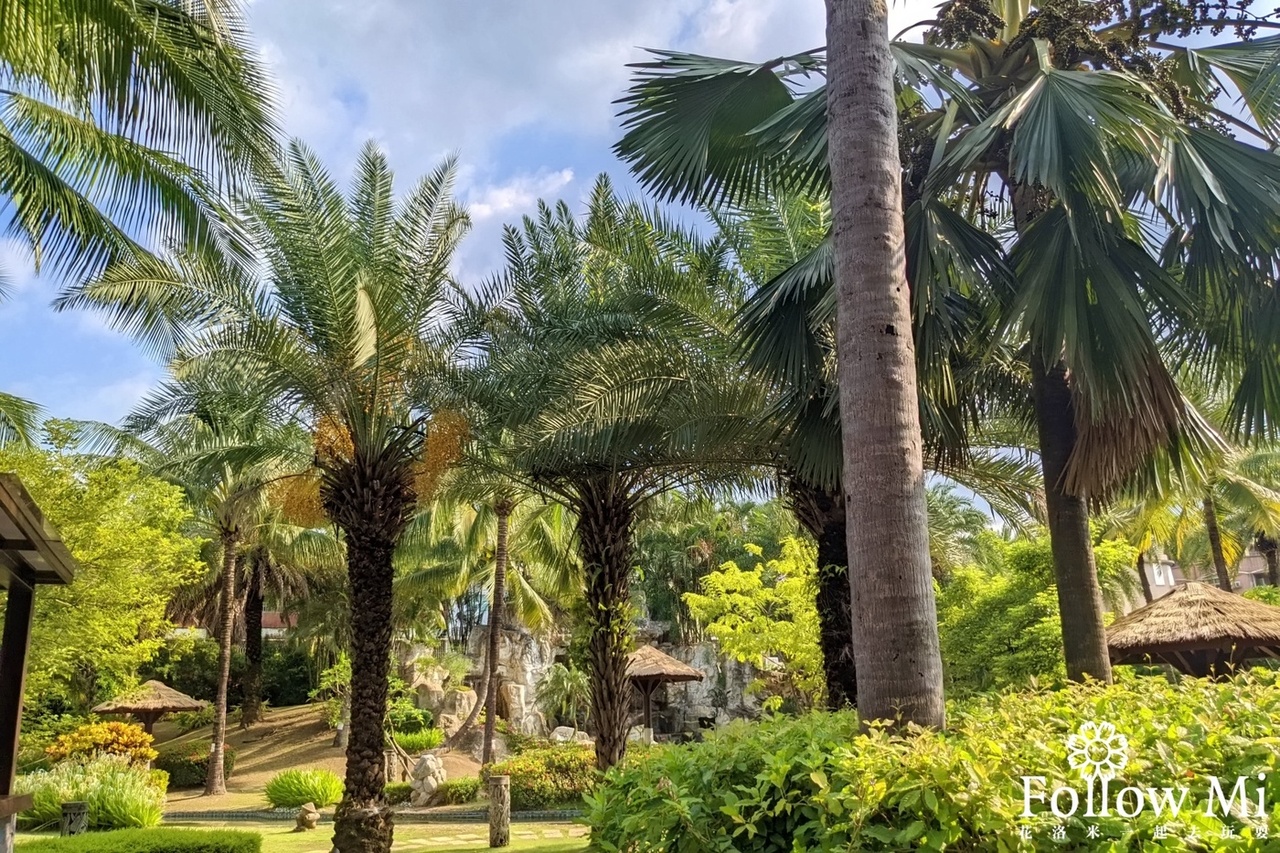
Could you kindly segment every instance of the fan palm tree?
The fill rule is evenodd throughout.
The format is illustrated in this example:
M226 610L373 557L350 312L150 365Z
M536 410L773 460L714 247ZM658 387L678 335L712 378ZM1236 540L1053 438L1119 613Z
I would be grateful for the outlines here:
M1094 3L1034 10L1030 4L945 4L925 44L894 42L904 127L909 260L919 357L929 357L928 312L944 302L957 270L1011 268L1015 275L999 277L1007 342L1018 348L1040 450L1069 676L1111 677L1088 523L1088 496L1104 494L1159 446L1190 439L1194 429L1165 359L1200 361L1230 389L1232 430L1245 434L1267 430L1276 411L1278 336L1268 286L1280 245L1273 223L1280 209L1280 188L1272 146L1280 123L1280 94L1273 84L1276 37L1202 47L1181 38L1224 23L1249 36L1253 16L1216 22L1200 7L1175 16L1166 5L1147 3L1121 17ZM790 85L825 71L824 53L812 51L759 66L670 53L644 67L627 101L628 132L618 147L646 185L666 195L713 202L746 201L773 186L822 194L830 190L825 87ZM831 247L825 244L792 270L831 286ZM1220 91L1239 93L1244 118L1219 106ZM977 225L999 231L1005 242L995 244Z
M232 0L7 0L0 11L0 199L5 227L28 242L38 267L45 259L72 278L96 271L107 261L139 251L137 235L147 233L184 246L207 243L221 229L209 212L213 188L238 185L249 173L267 167L275 144L276 130L268 80L258 61L243 22L241 4Z
M522 230L506 230L507 274L478 298L489 320L479 346L471 387L473 404L491 414L511 436L510 474L569 507L577 518L576 536L586 580L593 718L597 731L597 764L604 769L616 764L625 753L630 690L625 673L631 623L629 588L634 562L634 526L637 511L654 496L684 482L741 472L740 462L760 456L743 448L743 436L763 403L760 384L746 382L729 357L731 317L742 295L741 284L727 266L722 243L676 228L655 211L619 201L603 176L594 187L584 223L574 219L566 205L540 205L536 218L527 218Z
M383 733L391 646L393 557L419 497L429 497L444 460L462 436L432 428L432 411L424 405L426 389L452 357L441 322L453 251L470 225L465 212L451 200L455 163L449 159L397 201L386 156L371 142L359 154L352 191L346 198L310 150L292 142L277 179L262 182L236 222L260 252L262 279L251 266L182 257L174 262L126 262L75 291L69 302L106 308L121 325L158 348L176 348L181 365L233 364L254 377L254 385L275 404L278 417L302 425L313 437L315 483L324 515L339 528L345 541L351 612L351 722L343 800L336 811L334 845L342 853L388 850L392 835L391 816L384 799Z

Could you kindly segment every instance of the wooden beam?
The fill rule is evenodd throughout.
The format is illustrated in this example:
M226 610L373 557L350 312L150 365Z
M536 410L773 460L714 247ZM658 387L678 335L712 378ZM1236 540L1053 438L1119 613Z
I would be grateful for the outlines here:
M3 637L0 643L0 797L11 795L17 767L18 747L31 627L34 608L34 583L17 582L16 576L8 590Z

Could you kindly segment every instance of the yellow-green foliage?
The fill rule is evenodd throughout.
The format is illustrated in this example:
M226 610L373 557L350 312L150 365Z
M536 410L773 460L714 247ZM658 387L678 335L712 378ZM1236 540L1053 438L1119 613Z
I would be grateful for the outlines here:
M56 761L71 758L90 758L100 755L124 755L134 763L145 764L154 760L158 754L152 747L153 736L145 732L141 726L120 722L101 722L81 726L72 733L61 735L45 751L49 758Z
M0 470L16 472L81 566L71 585L44 587L37 596L26 688L27 698L61 693L83 708L103 697L85 694L79 684L95 683L108 689L126 687L138 666L150 659L163 643L169 626L164 610L176 586L201 574L200 543L183 532L191 517L180 488L146 475L131 462L95 460L66 453L0 448Z
M344 787L342 779L332 772L321 768L311 769L292 769L281 772L269 780L265 788L265 793L272 806L278 808L297 808L309 802L320 808L336 803L342 798Z
M17 792L33 794L33 807L18 816L23 827L36 828L56 825L60 819L62 802L86 801L90 828L101 829L154 826L160 822L165 801L165 778L131 762L127 757L104 755L88 761L65 761L48 770L38 771L18 777L15 786Z
M854 714L811 714L798 718L774 718L758 724L736 723L709 735L705 743L630 756L587 796L593 848L610 853L790 853L794 851L1085 851L1200 850L1271 851L1275 841L1257 839L1261 826L1275 839L1280 827L1280 673L1258 668L1225 683L1186 679L1178 683L1124 673L1120 683L994 694L950 705L947 730L888 735L882 729L861 735ZM1045 803L1033 800L1032 816L1024 819L1024 776L1043 777L1044 792L1064 785L1083 792L1086 785L1068 762L1067 738L1088 722L1109 721L1128 741L1127 755L1110 786L1112 796L1123 787L1188 789L1188 797L1177 818L1148 809L1129 819L1111 809L1106 816L1087 817L1082 803L1073 817L1056 818ZM1228 794L1238 778L1245 777L1251 803L1257 805L1257 787L1264 785L1267 814L1223 817L1221 807L1208 814L1210 778L1218 777ZM1170 828L1168 843L1154 840L1161 825ZM1182 843L1194 830L1203 846ZM1051 836L1059 825L1067 837L1056 844Z
M801 705L809 705L822 695L824 684L816 601L816 550L813 545L796 538L783 539L780 558L758 563L751 569L743 569L733 562L727 562L702 580L702 593L688 593L684 597L690 612L720 644L721 652L768 672L767 658L783 661L783 670L755 686L772 693L766 705L777 708L788 697ZM756 557L762 553L758 546L747 546Z
M506 775L510 777L511 807L521 810L534 810L576 803L591 788L597 777L594 752L593 748L577 745L566 744L544 749L528 751L492 766L489 775Z

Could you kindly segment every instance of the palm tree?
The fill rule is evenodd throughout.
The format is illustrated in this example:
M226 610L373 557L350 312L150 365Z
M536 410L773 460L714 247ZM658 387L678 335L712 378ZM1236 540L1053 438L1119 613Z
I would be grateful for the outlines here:
M221 230L209 212L213 187L234 185L269 162L276 134L269 84L248 37L238 1L228 0L14 0L4 3L0 47L0 199L6 209L6 226L30 244L38 267L45 259L73 279L100 269L105 262L139 251L135 235L147 233L181 245L203 245Z
M254 377L254 385L276 404L278 416L302 425L312 436L320 505L345 540L351 614L351 718L344 797L336 812L334 845L341 853L388 850L392 835L391 815L384 802L383 729L391 648L393 557L419 498L429 497L442 466L423 463L447 458L462 437L432 428L432 411L423 405L425 390L452 357L440 326L453 251L470 225L465 212L452 201L455 162L446 161L397 202L387 158L371 143L360 152L352 193L346 199L314 155L298 142L291 143L277 180L264 181L241 211L238 224L261 254L263 281L246 265L186 258L162 265L128 262L76 291L71 301L107 308L124 327L158 347L177 347L182 365L233 364Z
M1259 432L1275 414L1276 335L1263 310L1280 239L1269 226L1280 207L1274 155L1251 141L1274 144L1280 101L1269 81L1275 37L1199 48L1178 40L1216 25L1202 9L1175 21L1164 5L1144 4L1130 15L1109 20L1093 5L1073 6L1073 24L1055 28L1064 13L1038 14L1027 3L994 8L956 3L945 5L925 44L894 43L907 145L904 174L916 334L921 352L930 352L925 321L958 268L1011 268L1015 275L994 277L1010 343L1018 349L1040 449L1069 676L1110 678L1099 590L1088 527L1088 498L1112 488L1157 447L1186 439L1192 428L1165 357L1212 363L1214 375L1232 381L1232 431ZM628 100L628 133L618 147L647 185L665 194L701 200L742 202L773 186L822 193L830 189L825 87L788 88L799 75L822 74L825 58L817 51L758 66L668 53L642 71ZM831 281L830 246L821 247L795 267L796 274ZM1249 120L1222 111L1214 98L1221 89L1240 91ZM1000 245L979 232L977 223L1008 236ZM1243 11L1233 23L1246 33L1253 22ZM1215 128L1252 128L1237 139ZM1152 214L1168 226L1141 227Z
M492 449L473 445L462 464L447 473L431 510L421 514L407 533L398 558L412 566L397 577L396 590L398 596L424 596L439 601L456 598L475 588L488 589L488 638L484 674L473 710L446 745L458 743L477 719L482 707L486 713L482 763L492 763L500 676L497 664L501 634L510 618L531 629L547 631L554 623L554 615L581 580L571 553L570 526L563 506L532 501L529 491L494 468Z
M0 447L13 443L28 446L34 445L36 432L40 422L41 408L35 403L13 395L0 392Z
M743 449L740 439L763 403L759 383L746 383L729 358L731 315L741 297L741 285L726 268L722 244L676 228L656 212L619 201L603 176L594 188L584 223L574 220L566 204L541 205L537 216L506 232L507 273L478 300L488 317L471 385L473 404L491 414L511 436L510 474L573 510L586 585L592 689L592 717L597 730L596 762L603 769L616 764L625 753L630 690L625 674L631 623L629 597L636 514L654 496L684 482L739 472L741 461L760 457Z

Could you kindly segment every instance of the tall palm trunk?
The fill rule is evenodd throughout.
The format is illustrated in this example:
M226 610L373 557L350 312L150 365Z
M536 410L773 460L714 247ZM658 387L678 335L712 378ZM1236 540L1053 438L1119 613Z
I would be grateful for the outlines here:
M588 613L592 719L596 727L596 765L603 771L620 762L626 751L631 688L626 672L630 638L629 582L633 564L632 527L635 512L632 503L609 477L586 481L579 490L577 535L585 572Z
M1154 601L1154 597L1151 583L1146 571L1145 552L1139 551L1137 558L1136 569L1140 582L1145 603L1149 604Z
M384 721L386 715L392 627L393 554L414 502L409 484L395 471L382 470L381 464L357 461L334 473L325 496L325 508L346 535L352 636L350 697L351 711L343 798L335 812L333 844L336 853L388 853L392 844L393 816L385 801Z
M241 728L247 728L260 721L262 701L262 674L263 654L262 621L264 608L262 555L256 552L249 557L250 569L246 585L244 618L246 669L244 683L244 697L241 708Z
M497 710L497 696L499 689L499 673L497 665L505 604L505 590L508 555L508 537L509 519L513 508L510 501L502 500L495 503L497 530L493 595L490 605L488 648L489 669L482 763L487 766L493 762L493 747Z
M1258 550L1263 556L1266 562L1268 575L1268 582L1273 586L1280 586L1280 543L1264 532L1259 532L1256 537L1255 544Z
M1208 537L1211 554L1219 587L1225 591L1232 592L1234 588L1225 557L1216 507L1215 503L1211 495L1206 494L1203 499L1203 515Z
M1106 643L1101 590L1098 581L1089 524L1087 498L1083 495L1069 493L1065 487L1065 472L1076 443L1075 413L1065 367L1061 362L1049 367L1032 357L1033 396L1045 490L1048 523L1062 629L1066 667L1069 678L1079 681L1087 676L1106 682L1111 682L1111 665Z
M945 724L943 681L928 542L922 448L909 290L906 275L901 177L893 80L895 70L888 43L887 4L881 0L827 0L829 159L831 175L837 297L837 347L855 652L857 656L858 704L864 720L885 720L939 727Z
M225 529L221 532L222 564L219 621L219 671L211 747L204 791L204 795L221 795L226 793L224 765L228 695L235 603L235 592L237 549L239 538L238 531Z
M840 489L820 489L791 475L787 480L787 488L793 511L797 519L814 538L817 544L818 588L816 598L828 709L835 710L857 706L857 689L852 630L851 602L846 531L846 513Z

